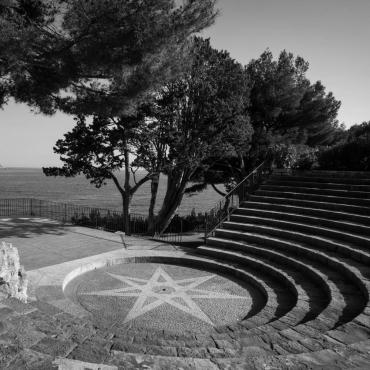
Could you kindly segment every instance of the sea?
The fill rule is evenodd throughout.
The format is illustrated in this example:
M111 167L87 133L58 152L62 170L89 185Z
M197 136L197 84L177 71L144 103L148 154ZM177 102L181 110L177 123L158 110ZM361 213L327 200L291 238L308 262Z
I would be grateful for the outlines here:
M40 168L0 168L0 199L9 198L33 198L84 206L118 210L122 210L122 201L121 196L113 182L109 180L103 187L97 188L92 184L83 176L78 176L73 178L55 177L46 177ZM209 186L205 191L191 195L185 195L182 203L178 211L178 215L187 215L194 211L196 214L206 212L216 206L221 197ZM131 212L147 216L150 196L150 182L146 182L137 192L134 196L132 201ZM162 175L160 179L160 183L157 204L157 211L162 203L166 187L166 177ZM145 175L144 171L136 173L138 179ZM121 182L125 178L119 175Z

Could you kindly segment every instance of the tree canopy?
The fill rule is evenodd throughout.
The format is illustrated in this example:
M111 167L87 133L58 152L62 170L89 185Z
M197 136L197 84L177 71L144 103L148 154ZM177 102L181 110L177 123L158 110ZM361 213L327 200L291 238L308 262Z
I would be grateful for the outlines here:
M229 158L221 157L211 163L204 175L204 187L207 183L213 185L221 183L231 187L242 180L250 171L263 161L271 146L279 143L317 145L328 145L338 141L343 133L343 128L336 119L340 104L334 97L332 93L326 93L325 88L320 81L312 84L306 76L310 65L301 57L296 57L291 53L283 50L276 60L270 51L266 50L259 58L251 61L246 68L247 77L250 85L249 102L246 114L249 118L253 129L253 135L250 145L245 149L244 154Z
M122 194L126 211L133 195L139 186L145 181L152 180L152 199L149 212L152 218L152 229L164 230L179 206L190 181L198 179L198 174L208 167L213 158L235 156L246 151L252 132L247 113L249 85L244 68L232 59L227 52L215 50L211 46L209 40L194 38L190 54L191 69L165 85L152 96L152 100L137 110L135 114L117 117L98 115L93 116L92 121L84 115L77 116L77 126L56 144L55 152L59 154L64 164L62 168L48 168L43 171L48 175L74 176L82 173L99 187L107 180L113 180ZM167 175L168 180L165 198L157 218L154 214L160 173ZM148 175L134 186L129 183L129 167L139 167L147 169ZM114 172L125 168L126 174L124 187L120 184ZM133 154L135 160L130 164L129 154Z
M125 231L129 234L129 211L132 197L141 186L153 177L151 172L137 181L135 174L137 170L136 165L131 162L130 155L136 155L136 143L140 141L140 145L145 145L145 139L141 134L144 124L144 115L139 111L134 115L115 118L100 116L87 117L82 115L76 117L76 125L71 131L65 134L64 139L58 140L53 151L58 154L63 163L62 167L42 168L46 176L59 176L72 177L82 174L100 189L109 180L113 181L122 197L122 202L125 226ZM119 172L123 169L125 173L124 181L121 181ZM133 185L130 180L133 174Z
M162 207L156 220L158 229L163 231L175 213L181 202L190 181L198 180L199 172L209 167L209 161L213 158L233 157L245 151L248 146L252 132L247 113L249 90L249 85L243 66L233 60L227 52L217 50L211 47L209 40L196 38L191 52L192 60L191 70L183 76L168 84L159 92L153 116L154 120L166 133L162 135L164 166L162 171L168 178L167 189Z
M273 55L268 49L257 59L250 62L247 69L252 86L250 97L251 101L249 112L252 124L257 134L261 132L287 133L291 130L296 130L297 140L314 145L327 143L330 139L330 134L339 126L336 119L341 103L335 99L332 93L326 93L325 88L320 81L312 84L306 76L309 66L308 62L303 59L285 51L281 52L277 60L273 59Z
M212 24L217 13L214 7L216 0L185 0L181 3L171 0L58 0L0 0L0 92L2 105L12 96L17 102L24 102L45 113L52 113L57 109L76 114L83 113L116 115L132 106L133 101L140 99L147 93L178 73L183 67L188 37Z

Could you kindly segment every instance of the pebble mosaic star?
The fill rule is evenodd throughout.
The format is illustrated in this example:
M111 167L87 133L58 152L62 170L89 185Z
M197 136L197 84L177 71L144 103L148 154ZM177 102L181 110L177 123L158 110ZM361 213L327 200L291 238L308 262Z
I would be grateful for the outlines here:
M216 275L210 275L199 277L175 280L163 269L159 266L148 280L144 279L124 276L108 273L109 276L120 281L126 285L124 287L108 290L103 290L83 294L88 295L110 297L137 297L135 304L124 319L124 324L137 318L142 315L149 312L166 303L210 325L214 325L211 320L200 308L193 299L248 299L248 297L202 289L198 289L199 286L213 279Z

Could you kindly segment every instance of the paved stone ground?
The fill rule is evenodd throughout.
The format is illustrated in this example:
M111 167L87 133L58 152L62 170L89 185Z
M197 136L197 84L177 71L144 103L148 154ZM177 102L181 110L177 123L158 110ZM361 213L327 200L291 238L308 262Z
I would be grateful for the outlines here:
M18 249L22 263L27 271L33 270L62 263L108 252L123 248L121 236L107 232L75 226L64 226L57 222L46 219L38 218L0 218L0 240L11 243ZM175 250L179 248L166 243L131 237L125 237L125 242L129 250Z
M101 261L131 258L140 254L148 255L181 254L181 248L165 243L141 239L125 237L125 243L128 250L123 250L121 236L101 231L61 225L50 220L22 218L24 219L0 219L0 239L14 244L19 250L22 262L28 271L30 279L30 301L26 305L14 299L2 299L0 305L0 369L80 369L105 368L97 364L104 364L109 369L161 369L170 368L195 369L214 369L219 368L209 359L215 354L226 353L227 349L222 349L221 341L217 344L210 336L194 335L190 330L164 331L160 329L122 325L116 325L111 322L99 323L96 316L85 315L86 311L66 298L63 293L62 284L68 272L73 271L78 275L84 271L84 266L91 268L104 266ZM235 310L235 319L249 307L250 295L246 289L220 276L213 276L214 283L221 282L225 285L223 294L236 292L246 298L241 299L247 306ZM196 278L209 277L210 273L197 270L164 266L175 278L184 277L188 279ZM130 265L131 276L146 274L147 279L159 265L152 265L148 271L135 269L135 265ZM106 271L120 273L121 267L117 266ZM98 280L94 289L105 284ZM174 289L166 283L163 288ZM179 312L173 318L172 322L176 322ZM210 281L207 288L212 291Z
M211 326L221 326L236 322L248 315L253 301L257 299L264 300L253 286L246 285L242 286L224 277L213 273L185 267L144 263L138 264L126 264L110 267L89 272L73 280L66 288L65 294L74 302L78 304L93 315L96 322L107 322L111 324L127 326L151 330L167 330L177 334L189 330L195 333L206 331Z
M29 303L25 304L13 299L0 299L0 369L59 369L94 369L106 370L129 369L315 369L370 369L370 341L361 341L351 346L340 346L311 353L298 353L285 351L282 346L288 340L278 335L275 344L264 342L262 332L260 337L241 339L240 334L231 330L210 326L206 333L187 330L183 327L179 330L169 331L149 326L143 327L132 325L134 320L124 325L117 325L117 321L100 321L82 307L85 303L81 301L82 294L122 288L120 280L99 279L99 275L108 273L131 278L139 284L146 284L160 267L174 280L191 279L195 282L200 278L210 276L210 272L171 268L153 263L143 276L138 265L129 264L123 269L122 263L142 261L135 259L139 256L162 256L183 258L187 254L186 250L166 244L132 238L124 238L129 250L124 250L120 236L96 230L63 226L48 220L32 219L1 219L0 224L0 240L11 242L19 249L22 261L28 270L31 282ZM222 293L252 296L254 292L247 286L239 287L225 280L225 289ZM157 282L162 285L151 285L150 291L162 294L160 289L167 289L167 293L174 292L176 285L170 285L163 274L159 274ZM72 302L63 293L63 283L69 282L73 292L80 292L75 295L77 302ZM206 284L198 286L203 290L212 291L212 279ZM198 301L198 305L215 321L214 317ZM111 310L111 303L107 302L106 310ZM111 267L117 260L122 262ZM94 311L95 300L90 311ZM292 330L291 335L299 335ZM85 272L80 278L73 279ZM78 283L73 289L73 282ZM103 269L92 272L96 268Z

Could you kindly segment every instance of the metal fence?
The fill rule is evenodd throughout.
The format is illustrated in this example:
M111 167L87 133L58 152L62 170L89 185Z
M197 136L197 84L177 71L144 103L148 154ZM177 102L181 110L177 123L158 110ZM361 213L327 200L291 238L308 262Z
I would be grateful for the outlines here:
M44 200L27 198L20 198L16 199L0 199L0 217L40 217L55 220L66 223L115 232L118 231L123 231L124 220L121 212L106 209L80 206L66 203L61 203ZM145 216L137 214L130 214L130 220L131 232L134 234L145 234L147 230L147 221Z
M17 198L15 199L0 199L0 217L37 217L46 218L75 225L113 232L124 231L124 217L122 212L106 209L81 206L70 204L30 198ZM156 233L154 239L169 242L181 242L183 229L181 220L176 216L164 233ZM130 232L134 235L143 235L147 234L148 228L148 221L146 216L134 213L130 213Z

